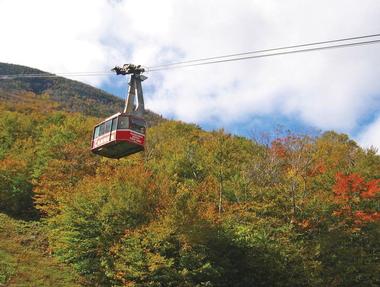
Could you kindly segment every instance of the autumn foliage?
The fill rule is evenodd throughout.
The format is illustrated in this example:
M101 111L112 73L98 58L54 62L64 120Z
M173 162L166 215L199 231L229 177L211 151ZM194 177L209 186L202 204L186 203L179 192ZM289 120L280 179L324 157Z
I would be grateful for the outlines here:
M89 147L92 128L99 118L88 117L78 113L64 112L47 97L29 93L22 105L0 104L0 211L12 216L40 221L45 228L49 242L46 252L75 268L85 279L88 286L242 286L377 286L380 273L378 267L380 204L380 159L375 150L364 150L345 135L329 132L314 137L290 134L280 135L266 144L259 141L233 136L223 131L206 132L196 126L173 121L165 121L148 128L146 151L117 161L90 154Z
M356 224L360 225L371 222L380 221L380 213L375 209L374 204L377 201L380 194L380 179L375 179L367 182L357 174L345 175L339 172L336 176L336 182L333 188L335 198L339 207L333 214L337 216L345 216L345 217L353 220Z

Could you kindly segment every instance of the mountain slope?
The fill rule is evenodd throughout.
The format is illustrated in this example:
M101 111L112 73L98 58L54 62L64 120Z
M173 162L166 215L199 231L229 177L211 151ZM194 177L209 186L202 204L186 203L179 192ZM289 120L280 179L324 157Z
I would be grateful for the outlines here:
M3 92L7 98L0 102L0 212L8 215L0 215L0 284L11 286L60 286L44 275L36 277L39 272L58 273L56 279L76 284L78 276L64 276L65 270L73 270L91 286L113 287L180 286L216 286L220 287L273 286L283 287L304 286L379 286L380 182L380 157L372 150L363 150L346 135L328 131L316 138L290 134L265 145L219 131L207 132L194 125L167 120L148 129L145 151L119 160L106 159L93 154L89 150L92 128L99 119L79 113L57 111L58 100L53 102L41 91L7 87ZM56 258L67 265L52 269ZM17 261L21 274L14 270ZM9 85L27 85L10 81Z
M59 103L59 109L75 112L80 112L89 115L99 117L106 117L122 110L124 105L123 100L99 89L83 83L61 77L55 78L7 78L5 77L0 80L0 100L12 101L21 101L20 96L26 92L32 92L38 95L48 95L51 100ZM34 68L11 64L0 63L0 75L38 74L52 75L48 73ZM147 110L146 115L149 124L151 125L162 120L161 116Z

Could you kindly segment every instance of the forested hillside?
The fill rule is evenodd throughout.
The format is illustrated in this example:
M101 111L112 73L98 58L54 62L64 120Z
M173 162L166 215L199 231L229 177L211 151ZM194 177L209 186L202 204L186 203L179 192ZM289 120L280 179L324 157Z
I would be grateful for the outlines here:
M6 214L0 216L0 238L9 238L11 226L40 230L40 235L27 235L28 241L15 239L14 243L41 254L46 260L58 260L65 265L56 280L37 285L18 285L13 283L20 275L20 264L28 264L24 261L15 262L11 250L0 244L0 268L0 284L12 286L91 286L326 286L378 286L380 282L380 158L374 150L364 150L346 135L330 131L316 137L288 134L269 142L233 136L222 131L206 132L194 125L173 121L163 121L148 129L146 151L120 160L105 159L90 153L89 146L93 126L100 119L87 114L70 112L62 108L54 91L64 92L64 87L38 90L25 86L16 93L8 87L1 86L3 97L0 104L0 212ZM69 274L65 285L62 278L72 267L78 275ZM17 102L8 98L14 94L23 99ZM108 113L105 101L98 109Z
M62 77L48 78L41 77L39 78L14 78L10 77L3 77L0 81L0 100L9 103L29 101L25 97L25 92L31 92L48 98L57 103L56 109L74 112L80 112L86 115L101 117L107 117L114 113L122 111L124 104L124 100L107 93L101 90L80 82L67 79ZM44 75L53 75L36 69L23 66L3 63L0 63L0 75L29 75L33 74ZM153 124L162 121L162 117L147 110L146 115L149 124ZM125 88L127 92L127 77L125 83Z

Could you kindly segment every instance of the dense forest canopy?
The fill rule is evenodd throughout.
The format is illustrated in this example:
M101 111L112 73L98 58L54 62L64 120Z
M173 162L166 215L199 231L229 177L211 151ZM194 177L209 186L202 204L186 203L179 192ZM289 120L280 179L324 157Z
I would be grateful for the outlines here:
M36 90L28 83L17 81L0 86L0 211L12 217L39 223L45 232L44 250L75 269L81 276L81 284L92 286L377 286L380 282L380 225L380 156L372 149L363 149L346 135L330 131L314 137L289 133L266 144L259 140L252 140L231 135L222 130L207 132L195 125L172 121L164 121L154 115L148 133L146 151L118 161L102 158L88 152L92 129L99 119L92 113L69 111L68 106L63 107L57 97L65 97L65 88L72 85L72 81L66 80L59 85L50 87ZM98 116L107 111L105 102L99 104ZM92 99L80 95L81 102Z

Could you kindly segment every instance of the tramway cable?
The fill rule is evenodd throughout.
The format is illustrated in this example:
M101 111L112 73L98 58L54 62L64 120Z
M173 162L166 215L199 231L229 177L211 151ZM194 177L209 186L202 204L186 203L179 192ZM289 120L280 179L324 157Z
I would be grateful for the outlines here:
M314 46L355 40L369 38L380 37L380 34L373 34L347 38L302 44L268 49L258 50L247 52L204 58L190 60L147 67L144 71L148 73L151 72L182 68L220 63L237 61L283 55L308 52L323 50L358 46L376 44L380 42L380 39L332 45L313 47ZM107 71L99 72L71 72L51 74L42 73L38 74L6 74L0 75L0 80L4 80L18 78L54 78L67 76L68 77L108 76L114 74ZM281 51L302 47L312 47L310 48L293 50L287 51ZM275 51L280 51L283 52L269 53Z
M250 54L262 53L267 52L271 52L279 50L291 49L304 47L311 46L326 44L339 42L356 40L363 39L367 38L380 37L380 34L372 34L368 35L360 36L345 38L316 42L300 44L290 46L286 46L267 49L257 50L247 52L231 54L205 58L195 59L165 64L149 67L152 69L171 66L175 65L179 65L197 62L213 60L233 57L242 56Z
M291 54L309 52L321 50L333 49L347 47L359 46L364 45L375 44L380 43L380 39L376 40L359 42L336 45L326 46L306 49L289 51L266 54L247 56L221 60L203 62L184 65L175 65L166 67L158 68L149 68L148 72L152 72L164 70L167 70L183 68L195 66L199 66L213 64L228 62L238 61L245 60L275 56Z

